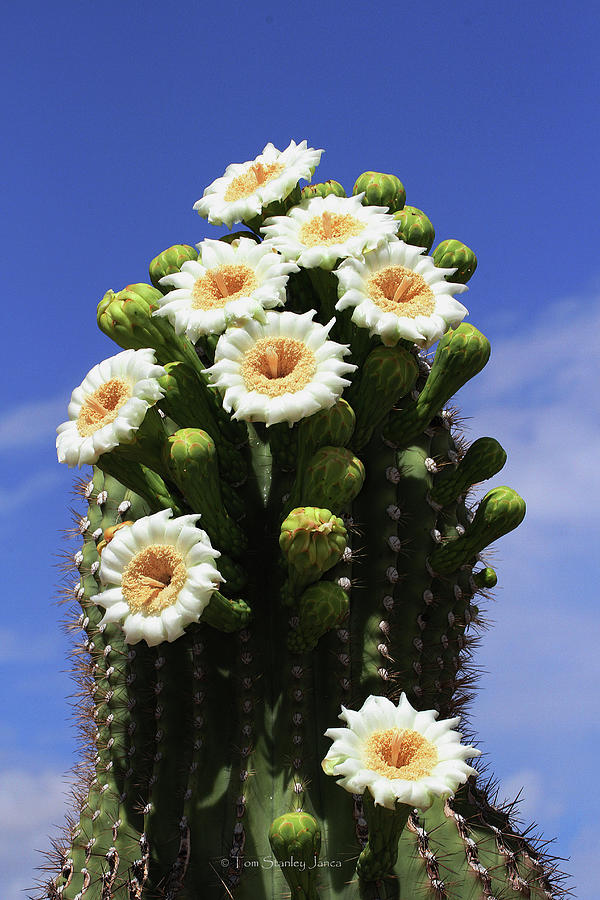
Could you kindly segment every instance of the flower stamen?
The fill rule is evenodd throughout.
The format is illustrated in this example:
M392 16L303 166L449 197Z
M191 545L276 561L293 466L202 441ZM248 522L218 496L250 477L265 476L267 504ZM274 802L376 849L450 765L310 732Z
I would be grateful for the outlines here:
M242 366L242 376L248 389L273 397L281 396L286 393L295 393L302 390L311 380L316 370L315 354L301 340L280 336L260 339L245 355L245 360Z
M394 303L403 299L410 286L410 279L404 275L396 288L392 299Z
M229 296L229 290L226 282L222 274L219 270L212 270L210 274L214 281L216 285L218 290L223 298Z
M265 350L265 356L268 368L272 378L279 378L279 357L276 350L273 346L268 346Z
M116 419L120 408L124 405L131 395L131 387L125 380L118 378L112 378L86 397L77 419L77 428L80 436L88 436Z
M430 774L438 761L438 756L436 747L419 733L409 729L394 729L373 733L367 742L366 751L366 761L370 769L389 778L401 778L407 780L417 780Z
M139 612L145 615L155 615L175 603L187 577L187 570L182 556L173 546L154 544L137 553L123 570L122 585L123 594L132 612Z

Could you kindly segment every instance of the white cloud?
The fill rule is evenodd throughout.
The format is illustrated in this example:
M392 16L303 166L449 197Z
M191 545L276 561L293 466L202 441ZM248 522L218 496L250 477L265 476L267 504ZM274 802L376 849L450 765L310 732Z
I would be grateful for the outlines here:
M53 442L57 426L67 418L67 404L64 394L60 397L56 397L37 402L25 403L6 413L0 420L0 450L26 447L52 439Z
M56 468L40 471L21 482L10 488L0 488L0 516L6 516L25 506L60 483L61 479L61 473L57 463Z
M3 836L0 846L0 895L8 900L23 900L24 890L33 888L43 875L35 869L43 863L43 856L38 852L50 849L49 835L56 834L56 826L63 824L66 807L67 784L63 775L49 770L33 773L20 768L0 771L0 831Z

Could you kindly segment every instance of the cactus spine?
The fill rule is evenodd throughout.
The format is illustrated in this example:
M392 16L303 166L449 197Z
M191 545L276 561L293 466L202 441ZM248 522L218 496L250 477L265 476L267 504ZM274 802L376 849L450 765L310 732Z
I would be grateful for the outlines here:
M80 523L84 546L73 556L79 579L72 593L84 635L83 670L86 732L95 754L85 797L68 832L56 876L44 885L41 896L66 900L145 900L149 898L268 900L287 894L294 900L420 897L436 900L514 895L540 899L558 895L549 866L472 775L454 796L442 796L425 809L400 802L393 811L374 804L372 795L346 792L320 767L329 745L323 733L336 724L342 706L356 711L369 695L396 699L402 691L414 708L452 717L468 696L470 643L480 618L477 597L496 583L494 570L476 565L482 550L522 521L525 504L510 487L492 488L473 513L468 497L471 486L499 472L506 455L494 438L479 438L464 452L445 406L457 390L487 364L489 341L470 324L447 328L431 365L409 339L384 347L344 315L337 315L333 334L349 345L353 382L316 412L266 427L256 412L241 423L226 413L206 373L220 354L216 339L203 339L195 346L154 311L170 297L160 281L199 259L193 246L175 245L151 260L149 284L107 293L98 308L98 326L122 348L151 348L162 367L161 397L143 429L129 444L100 454L85 492L87 510ZM119 623L102 624L102 554L135 523L167 508L176 516L201 513L200 524L221 555L215 564L225 578L198 619L173 641L128 644ZM404 187L396 177L366 171L355 183L366 207L388 207L405 242L430 248L435 235L428 217L405 204ZM299 313L313 308L326 322L335 312L336 276L329 269L304 268L288 276L288 307ZM287 184L279 200L241 217L258 236L266 216L293 214L301 192ZM463 283L474 268L472 250L448 240L432 257L444 268L457 268ZM288 376L284 345L266 341L263 364L269 383ZM303 202L351 201L335 181L302 190ZM273 175L266 150L250 170L257 195ZM320 223L329 240L336 223L334 211ZM144 575L153 594L169 584Z

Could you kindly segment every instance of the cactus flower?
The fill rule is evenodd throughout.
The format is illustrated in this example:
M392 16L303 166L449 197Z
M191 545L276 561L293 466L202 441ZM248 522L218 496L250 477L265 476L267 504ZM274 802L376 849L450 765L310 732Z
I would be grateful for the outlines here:
M333 269L338 259L349 257L362 258L362 254L390 241L396 241L397 221L382 207L362 205L363 193L346 199L330 194L325 197L314 197L303 201L284 216L273 216L267 219L261 230L267 238L269 244L282 253L285 258L295 260L300 267Z
M459 785L465 783L469 776L477 774L476 770L466 764L465 759L480 755L480 750L460 744L461 735L452 729L459 723L459 718L436 721L438 714L436 710L416 711L402 692L398 705L383 696L369 696L359 711L343 708L339 718L346 721L348 728L330 728L324 733L334 741L321 765L326 774L344 776L337 782L349 792L362 793L367 787L376 804L393 810L397 802L427 810L437 797L447 798L453 796Z
M231 226L259 215L263 207L275 201L282 200L288 196L301 179L310 181L323 151L307 147L306 140L298 144L292 141L284 151L277 150L271 142L267 144L260 155L253 160L238 164L230 164L226 169L224 175L212 182L205 190L202 198L195 203L194 209L213 224Z
M128 349L101 362L88 373L83 381L72 393L68 409L69 420L61 424L57 429L56 447L59 462L66 462L69 467L95 463L101 454L113 449L121 443L131 442L135 433L143 421L148 409L161 399L164 393L157 380L166 374L163 367L155 364L155 352L150 349Z
M224 332L228 324L238 324L250 318L264 319L263 309L284 305L286 297L286 285L289 273L299 269L293 262L287 262L269 248L248 238L240 238L234 246L222 241L207 239L199 244L200 256L198 261L187 261L182 264L181 271L162 278L159 284L176 288L160 300L160 307L153 315L167 317L178 335L184 334L194 343L203 335Z
M250 320L240 327L230 328L220 337L215 350L215 364L206 370L214 386L222 392L224 408L236 419L265 422L268 426L285 420L290 425L322 409L327 409L334 405L349 382L344 376L357 368L342 360L349 352L347 346L326 340L333 322L325 326L312 321L315 310L300 315L290 312L267 312L265 324Z
M196 514L172 518L172 510L163 510L153 515L139 519L133 524L116 532L102 552L99 576L106 589L89 599L106 610L101 624L119 623L123 629L126 643L133 644L143 640L151 646L167 641L173 641L183 635L186 626L199 620L213 593L223 579L213 562L221 554L212 547L206 532L194 527L200 516Z
M432 258L424 254L424 248L410 245L399 240L381 247L361 260L346 259L335 272L339 282L338 293L340 298L335 306L339 311L354 306L352 321L360 327L368 328L371 335L378 335L387 346L395 345L401 338L413 341L419 346L427 348L440 339L448 329L457 327L469 311L453 295L465 291L467 286L446 281L446 277L456 270L436 267Z

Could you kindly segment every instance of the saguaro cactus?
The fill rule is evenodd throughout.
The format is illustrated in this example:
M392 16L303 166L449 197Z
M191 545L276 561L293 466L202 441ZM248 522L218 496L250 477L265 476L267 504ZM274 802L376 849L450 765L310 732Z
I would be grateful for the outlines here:
M333 180L300 192L300 179L310 180L322 153L292 142L282 153L269 144L256 160L228 168L195 205L215 225L244 223L248 231L164 250L150 262L150 284L107 293L98 306L99 327L123 349L93 369L74 393L57 441L59 460L94 467L80 489L88 505L78 524L84 545L72 557L78 575L72 594L84 643L78 658L85 736L91 749L89 775L67 828L57 871L41 890L45 898L100 900L234 898L238 900L389 898L553 897L560 893L552 866L498 807L468 761L480 754L455 729L469 692L471 642L480 620L479 599L497 578L479 557L488 544L520 524L526 507L512 488L495 486L474 509L470 487L498 473L506 455L495 439L482 437L466 448L447 401L488 362L489 342L463 319L468 310L456 299L477 264L472 250L448 239L429 257L434 228L420 209L404 206L404 188L398 177L366 171L350 196ZM433 362L425 353L437 343Z

